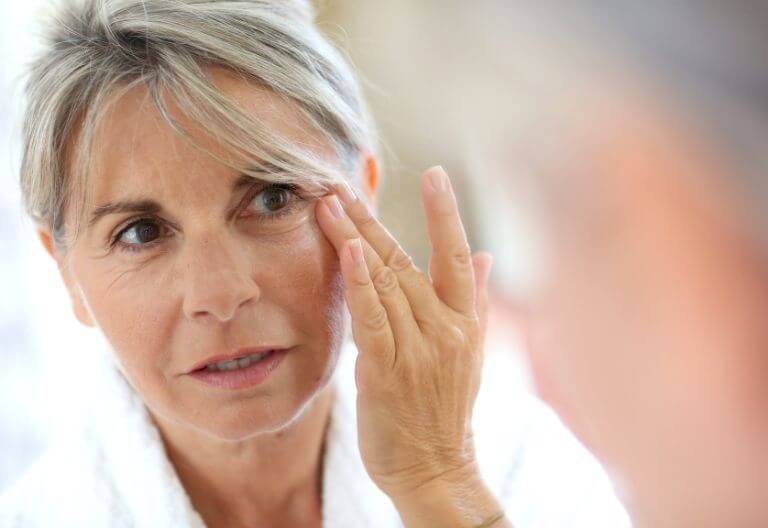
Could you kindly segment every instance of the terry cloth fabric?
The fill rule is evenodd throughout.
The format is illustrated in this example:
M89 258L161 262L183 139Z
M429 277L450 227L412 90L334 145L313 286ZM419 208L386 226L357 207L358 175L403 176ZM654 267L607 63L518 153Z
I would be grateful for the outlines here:
M54 439L45 453L0 498L0 528L78 528L99 527L122 528L205 528L205 523L192 504L166 454L160 435L142 402L115 365L111 350L106 346L93 365L96 374L83 382L94 383L91 402L79 415L81 421ZM478 460L484 478L504 506L516 528L628 528L628 517L615 497L607 477L592 456L569 434L550 410L509 381L511 364L502 351L487 354L483 380L474 413L475 437ZM374 485L364 470L357 444L354 372L355 346L347 344L332 382L338 387L325 440L323 471L323 526L330 528L395 528L403 526L390 500ZM266 526L256 521L253 526Z

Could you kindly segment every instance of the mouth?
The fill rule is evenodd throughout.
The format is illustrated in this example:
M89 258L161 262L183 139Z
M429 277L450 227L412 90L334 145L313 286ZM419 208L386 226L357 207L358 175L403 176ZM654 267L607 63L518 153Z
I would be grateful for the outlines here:
M250 347L241 349L235 354L211 357L197 364L186 373L188 374L196 372L225 372L243 369L268 358L281 349L277 348L263 347Z
M248 367L248 366L261 360L272 354L272 350L261 353L241 356L240 356L231 360L224 360L208 364L204 368L205 370L212 371L230 371Z
M289 351L288 349L269 348L252 352L248 350L241 350L239 354L224 358L219 357L210 359L188 373L188 377L209 387L231 391L250 388L261 384L268 380L281 363Z

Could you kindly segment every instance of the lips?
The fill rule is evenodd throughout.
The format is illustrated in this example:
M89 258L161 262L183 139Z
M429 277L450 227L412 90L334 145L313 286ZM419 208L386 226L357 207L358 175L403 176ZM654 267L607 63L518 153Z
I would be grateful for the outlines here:
M245 356L263 353L263 352L284 350L284 348L276 345L265 345L261 346L247 347L238 349L235 353L212 356L204 360L199 362L186 372L187 374L204 369L209 365L220 361L231 360Z
M251 357L264 356L262 359L244 366L239 366L233 369L229 368L223 370L219 369L203 368L189 373L188 377L193 381L201 383L206 391L210 389L232 391L251 389L267 382L274 374L288 354L289 350L281 349L261 353ZM221 365L228 361L222 361L217 364Z

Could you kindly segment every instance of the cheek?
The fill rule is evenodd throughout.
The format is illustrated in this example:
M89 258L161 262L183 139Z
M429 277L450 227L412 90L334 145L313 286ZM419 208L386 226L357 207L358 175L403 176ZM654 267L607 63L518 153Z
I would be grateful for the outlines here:
M85 298L100 329L117 350L130 350L134 353L143 350L155 350L148 346L147 340L162 334L164 329L168 324L168 317L173 311L175 306L173 297L168 295L168 286L162 274L143 272L140 268L132 269L121 266L92 267L80 275L84 278L79 282Z
M136 275L142 279L121 282L118 277L123 273L104 270L99 273L90 274L82 288L91 308L99 328L115 353L118 366L132 386L148 401L158 401L163 398L164 388L167 381L163 374L165 369L157 365L171 365L172 353L169 344L173 333L174 315L179 308L172 296L167 295L168 287L158 276L149 273Z
M277 304L289 312L293 327L309 342L322 343L327 350L334 351L339 347L344 336L346 319L344 306L343 283L337 253L315 222L309 222L303 226L282 237L264 249L270 253L259 257L260 262L269 262L269 275L275 279L266 281L261 284L263 298L271 303Z

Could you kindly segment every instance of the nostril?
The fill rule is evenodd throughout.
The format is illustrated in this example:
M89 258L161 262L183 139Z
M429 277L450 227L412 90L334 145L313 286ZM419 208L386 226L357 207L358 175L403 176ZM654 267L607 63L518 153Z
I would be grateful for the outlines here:
M260 289L254 285L253 287L235 288L218 288L214 291L204 293L198 290L188 294L184 302L184 311L190 319L204 321L210 319L226 322L235 318L239 312L251 307L257 302L260 296Z

